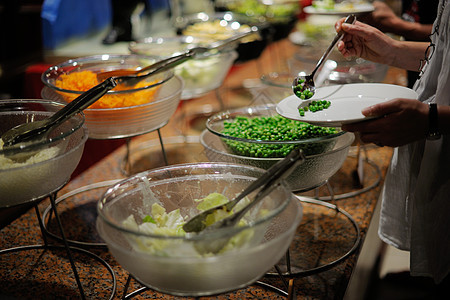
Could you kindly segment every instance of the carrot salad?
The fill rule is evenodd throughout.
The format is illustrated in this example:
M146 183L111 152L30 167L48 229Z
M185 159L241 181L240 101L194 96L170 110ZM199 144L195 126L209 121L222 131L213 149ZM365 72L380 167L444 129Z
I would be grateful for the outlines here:
M154 97L160 86L146 89L139 91L120 94L106 94L88 108L115 108L132 106L144 104L150 102ZM61 75L59 79L54 83L58 88L77 91L86 91L100 83L97 79L97 74L91 71L80 71ZM134 89L147 86L155 82L140 81L132 88ZM67 101L71 101L77 97L77 95L62 93ZM126 90L127 88L122 85L117 85L113 91Z

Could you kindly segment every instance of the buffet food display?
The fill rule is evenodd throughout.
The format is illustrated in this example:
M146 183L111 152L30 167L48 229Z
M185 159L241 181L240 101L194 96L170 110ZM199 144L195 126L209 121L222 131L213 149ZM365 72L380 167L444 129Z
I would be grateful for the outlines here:
M229 292L253 284L277 264L289 249L303 216L302 204L293 193L309 191L321 186L342 167L356 136L335 127L304 122L298 118L331 107L328 100L311 101L307 106L295 106L296 119L284 117L277 109L276 103L292 94L292 75L305 71L322 45L319 41L315 46L308 45L310 51L295 54L288 62L290 73L267 73L260 78L273 104L226 109L209 117L197 141L204 150L209 162L188 163L147 170L119 181L107 190L97 203L96 229L117 262L141 284L156 291L178 296L206 296ZM201 13L181 18L175 25L178 36L151 36L128 44L129 55L106 54L70 59L49 68L43 73L41 79L45 86L41 93L43 100L1 100L0 105L0 135L16 125L46 117L99 83L98 73L117 70L139 70L158 61L187 51L196 46L206 46L214 41L225 39L256 26L259 32L226 49L196 56L178 66L142 80L132 85L120 84L86 109L53 130L48 139L4 148L0 138L0 209L43 198L57 191L66 184L80 160L87 138L98 139L130 138L157 130L168 124L182 100L197 98L221 87L234 64L258 58L269 43L287 37L295 25L300 8L298 1L216 0L216 5L228 11L215 14ZM286 179L248 212L238 225L199 233L186 233L182 227L189 219L201 212L229 201L294 149L300 148L307 158ZM344 60L331 56L337 66L328 75L325 84L382 81L387 67L361 60ZM332 1L314 1L314 11L345 11L357 8L336 4ZM305 26L308 42L319 35L326 40L329 28ZM228 215L220 210L206 226ZM211 245L222 240L227 240L218 251L212 250ZM250 202L252 194L234 208L234 212ZM313 95L298 94L307 100ZM163 152L163 139L159 136Z

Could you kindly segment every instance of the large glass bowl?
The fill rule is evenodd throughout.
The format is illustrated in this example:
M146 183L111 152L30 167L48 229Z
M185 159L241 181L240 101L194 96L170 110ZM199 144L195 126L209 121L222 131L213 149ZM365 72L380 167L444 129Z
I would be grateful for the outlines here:
M145 79L142 86L131 86L119 91L111 90L98 101L107 101L112 107L90 108L83 111L86 117L86 124L89 130L89 137L95 139L108 139L130 137L139 135L153 131L166 125L178 106L183 88L183 82L178 76L174 76L173 69ZM155 62L157 58L153 57L136 55L97 55L87 57L72 59L51 67L42 74L42 80L45 86L41 93L43 98L66 102L70 101L82 93L81 89L86 89L88 84L83 82L81 87L68 89L57 86L57 80L66 80L64 75L87 71L95 73L120 69L135 69L144 67Z
M269 140L266 138L257 138L259 139L237 137L226 133L225 129L228 123L238 122L242 119L252 119L256 118L261 120L275 116L286 120L277 113L275 104L270 103L265 105L253 106L242 108L232 109L217 113L211 117L206 122L206 128L220 139L230 151L240 155L245 155L257 157L283 157L294 148L300 148L305 155L313 155L322 153L332 149L337 140L340 135L345 133L337 128L334 133L322 136L292 140ZM270 125L266 124L263 131L265 135L272 134L271 122ZM257 147L264 151L262 154L252 153ZM252 127L253 131L259 129ZM300 125L305 123L298 121ZM289 120L289 122L298 122ZM329 130L327 127L323 129ZM316 128L320 127L312 126Z
M9 148L0 149L0 207L9 207L41 199L62 187L69 179L79 162L88 136L87 130L84 126L84 114L76 114L53 130L46 139L24 144L18 144ZM63 104L47 100L12 99L12 100L0 100L0 135L20 124L46 118L63 107Z
M181 77L184 81L184 87L181 98L188 99L199 97L219 87L220 87L238 55L234 49L206 55L198 55L194 58L188 60L175 68L175 74ZM134 54L167 57L182 53L196 46L207 46L204 41L188 36L178 36L174 37L150 37L140 40L131 42L128 49Z
M244 117L248 118L272 116L277 115L275 105L269 103L268 105L256 106L236 109L219 113L208 119L206 123L206 128L201 135L200 140L205 150L206 155L210 161L221 161L255 166L260 168L267 169L282 158L278 157L256 157L251 155L247 155L242 149L253 148L256 146L273 149L278 149L286 147L293 147L302 149L306 157L306 161L294 170L287 180L289 187L294 191L306 191L321 185L339 170L346 158L350 147L354 140L354 135L340 130L336 133L321 137L311 138L293 141L266 141L251 139L236 138L222 133L225 122L231 122L240 117Z
M206 233L175 236L145 233L134 227L125 226L124 222L132 215L139 225L149 212L154 202L161 205L169 212L179 208L183 218L188 219L198 214L196 199L201 199L212 193L221 193L229 199L233 198L252 182L263 174L264 170L248 166L223 163L195 163L169 166L140 173L121 182L108 190L98 203L97 228L101 236L106 242L111 253L121 265L143 284L155 290L170 294L188 296L198 296L215 294L230 291L250 284L262 277L287 251L302 217L301 205L283 183L263 199L261 205L254 207L246 217L247 225L213 230ZM237 236L246 237L219 253L206 253L200 250L206 245L212 244L218 240L231 238Z

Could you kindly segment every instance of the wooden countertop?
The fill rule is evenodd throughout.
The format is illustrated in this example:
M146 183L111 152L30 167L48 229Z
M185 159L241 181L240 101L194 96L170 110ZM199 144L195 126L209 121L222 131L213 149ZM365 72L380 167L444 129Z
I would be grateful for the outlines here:
M298 267L298 274L294 277L294 289L298 299L341 299L344 295L351 276L353 272L377 202L382 182L393 150L368 145L362 153L365 178L363 183L364 187L374 186L355 196L338 200L330 204L348 213L359 227L361 242L354 252L342 260L338 260L351 249L357 237L355 229L347 216L321 204L304 202L304 217L296 238L290 248L293 255L301 257L299 261L293 260L294 267ZM285 39L269 46L260 58L234 66L221 88L201 98L183 101L169 123L160 130L169 164L202 161L206 159L197 138L210 111L251 104L255 97L243 86L258 85L259 75L274 71L286 71L288 58L300 49ZM78 296L78 291L64 252L53 250L30 250L0 255L0 295L9 295L21 298L55 298L64 295L70 298ZM100 182L125 178L123 163L127 147L121 146L70 181L57 195L63 198L71 192L90 186L94 189L86 195L82 191L58 203L58 210L68 238L77 241L90 241L98 239L95 232L95 195L104 190ZM90 299L107 299L110 295L113 284L112 278L103 265L75 250L75 258L86 293ZM0 249L43 243L34 208L30 210L0 231ZM131 139L131 173L164 165L157 131ZM361 187L355 187L356 147L352 147L349 155L342 167L329 181L336 196L357 192ZM261 285L252 285L234 292L220 295L214 299L278 299L286 299L283 294ZM115 300L121 298L128 274L104 248L88 247L88 251L103 259L113 268L117 281ZM390 67L385 83L404 84L404 72ZM261 281L287 292L285 282L277 276L265 276ZM181 298L148 290L134 298L171 299ZM317 195L325 198L329 195L326 185L316 190L301 194L307 200ZM328 269L306 276L306 271L335 262L339 261ZM42 214L49 206L49 200L43 200L38 207ZM132 279L128 293L143 287ZM50 222L48 229L56 233L54 222ZM310 236L305 238L305 231ZM200 297L207 300L211 297Z

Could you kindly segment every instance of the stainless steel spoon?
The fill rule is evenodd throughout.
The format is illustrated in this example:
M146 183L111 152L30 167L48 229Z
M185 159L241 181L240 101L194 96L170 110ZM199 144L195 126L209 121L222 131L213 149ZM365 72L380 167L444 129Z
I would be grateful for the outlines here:
M302 76L304 75L297 76L293 81L292 88L295 95L301 99L304 100L311 98L314 95L316 88L314 81L314 77L317 70L321 67L328 57L330 53L338 42L342 39L344 33L341 29L336 35L331 43L322 56L319 60L313 71L308 75ZM344 23L354 24L356 21L356 15L350 15L345 19Z

